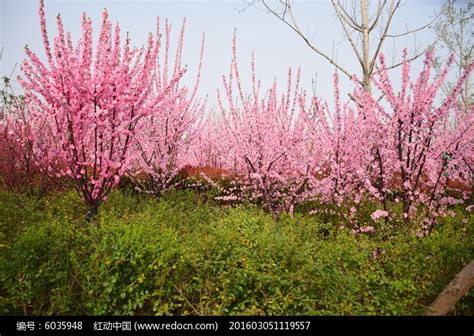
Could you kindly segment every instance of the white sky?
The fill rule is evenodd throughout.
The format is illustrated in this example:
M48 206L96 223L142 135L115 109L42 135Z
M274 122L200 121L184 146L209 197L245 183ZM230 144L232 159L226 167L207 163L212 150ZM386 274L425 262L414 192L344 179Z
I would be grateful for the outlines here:
M250 58L253 50L256 56L257 74L268 88L275 76L279 80L281 87L285 87L288 67L296 68L300 65L303 71L302 86L311 92L311 82L317 72L318 95L331 100L333 67L313 51L289 28L259 7L251 7L239 14L237 10L245 7L244 1L115 1L111 0L93 1L58 1L46 0L46 15L50 38L55 35L55 16L61 12L66 30L71 32L74 39L78 38L80 30L80 15L84 11L93 18L95 33L99 27L102 8L107 7L111 21L120 23L122 31L130 31L133 45L142 45L149 31L154 32L156 17L167 18L174 24L176 35L184 16L188 20L187 24L183 62L188 65L188 81L192 82L197 64L202 31L206 33L205 53L200 95L209 95L208 107L212 108L216 101L216 89L222 87L221 77L228 72L231 56L232 32L237 28L239 67L244 82L250 83ZM26 44L34 51L44 58L39 25L38 2L34 0L0 0L0 45L3 49L0 71L0 75L9 75L15 64L20 63L25 56L23 48ZM352 72L359 74L355 56L343 36L329 0L295 1L294 9L301 28L312 36L314 44L331 54L333 49L339 62ZM435 11L439 9L441 0L407 0L394 18L391 33L400 33L426 24ZM399 56L404 46L412 50L415 44L422 46L434 41L430 29L416 33L416 39L412 36L398 40L395 47L391 39L387 40L384 50L389 60L394 49ZM342 77L343 90L348 91L352 85ZM16 91L21 90L14 84Z

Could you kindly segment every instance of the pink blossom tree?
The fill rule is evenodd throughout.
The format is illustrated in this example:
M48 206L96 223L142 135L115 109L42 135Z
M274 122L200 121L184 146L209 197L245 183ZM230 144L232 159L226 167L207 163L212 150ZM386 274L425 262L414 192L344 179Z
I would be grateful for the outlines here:
M312 160L311 188L318 201L324 204L331 204L335 206L339 216L346 220L350 220L365 193L365 182L367 174L366 165L369 153L365 137L367 130L363 115L350 106L348 102L341 102L338 73L334 73L334 110L330 109L327 103L318 98L313 97L312 109L309 115L310 120L308 124L311 130L312 149L310 153ZM346 213L342 210L346 204Z
M395 93L382 54L380 58L380 68L374 79L374 83L383 95L383 100L379 101L360 87L356 89L354 96L361 112L365 114L368 127L367 140L372 152L369 173L372 182L368 189L376 199L385 204L390 193L395 201L401 201L405 223L413 219L419 209L424 208L424 232L429 233L437 216L441 214L447 205L463 201L449 196L449 181L458 180L469 184L472 175L466 163L472 158L473 120L472 113L462 113L457 103L457 98L467 77L472 70L473 64L468 66L448 96L442 100L438 107L435 102L438 90L445 79L451 59L440 74L432 80L433 51L426 53L423 69L414 81L410 79L410 64L407 59L406 52L402 72L402 81L400 91Z
M33 124L30 121L26 112L23 96L15 94L9 77L3 77L3 86L0 91L0 185L4 188L10 191L21 192L28 192L31 194L44 194L52 188L59 186L58 180L49 178L41 171L41 167L36 162L33 150L33 142L34 136L39 134L40 130L35 129Z
M12 100L8 103L2 104L0 116L0 185L8 190L18 192L27 190L29 188L31 192L35 185L35 180L41 176L39 168L36 164L33 156L31 139L32 130L30 125L25 117L23 107L20 99L12 95Z
M137 157L133 168L129 171L139 190L157 195L162 192L174 187L181 182L175 178L182 168L189 163L190 149L191 144L196 140L204 112L205 102L196 97L200 79L204 47L204 34L202 41L196 78L194 87L190 89L178 82L173 86L172 81L180 76L182 69L182 56L184 41L185 20L182 26L178 41L173 65L169 66L171 34L171 24L166 21L165 26L163 56L159 52L154 68L154 80L150 95L155 96L161 95L164 89L171 88L161 104L139 121L140 132L136 144Z
M41 30L47 62L42 62L38 56L29 49L25 48L29 60L25 60L22 65L24 76L18 79L25 91L26 103L31 121L42 133L35 136L34 151L38 161L49 173L70 178L74 181L75 188L89 207L87 218L91 220L97 213L98 208L131 164L133 158L132 148L136 140L137 125L141 119L160 106L166 99L168 92L181 75L179 72L159 94L150 95L154 64L160 47L159 35L149 34L147 45L139 49L131 47L128 33L122 49L119 24L113 28L105 9L102 15L102 25L98 42L93 55L92 29L91 20L84 12L82 19L82 36L74 48L70 33L65 33L60 15L57 16L57 24L58 36L54 37L52 49L48 38L43 0L41 0L39 12L41 23Z
M224 133L222 124L219 114L212 110L206 115L202 115L202 121L200 124L199 131L191 144L189 151L190 155L188 158L188 164L199 167L213 167L218 169L222 169L225 166L223 158L225 157L226 149L222 146L219 145L222 139L221 137Z
M224 167L232 172L237 178L223 199L228 200L246 199L261 204L266 210L277 213L283 210L292 212L295 205L303 199L307 190L310 168L306 153L308 134L306 119L305 92L300 90L300 70L297 74L294 85L291 69L289 70L286 92L279 95L276 80L269 91L262 96L260 81L256 79L255 59L252 57L252 92L247 95L242 88L236 56L236 39L234 35L231 68L228 77L223 76L224 93L227 100L227 106L224 105L222 94L218 90L218 100L221 112L220 127L221 134L217 137L218 145L222 148ZM235 86L237 98L233 97Z

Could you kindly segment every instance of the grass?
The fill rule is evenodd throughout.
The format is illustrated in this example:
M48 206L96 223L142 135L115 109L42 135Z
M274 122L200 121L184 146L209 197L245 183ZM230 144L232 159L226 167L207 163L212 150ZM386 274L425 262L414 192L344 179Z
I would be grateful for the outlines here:
M187 191L172 191L157 199L115 191L101 209L96 226L83 221L86 210L72 190L40 198L4 192L0 194L0 310L3 314L188 315L419 315L463 267L474 258L474 219L472 214L463 225L464 208L455 208L455 217L443 218L429 237L419 238L414 235L414 227L389 226L378 222L374 233L355 235L327 214L313 215L298 213L293 217L284 215L276 219L255 207L247 206L228 208L216 205L203 195ZM456 307L454 314L474 315L474 295L471 291Z

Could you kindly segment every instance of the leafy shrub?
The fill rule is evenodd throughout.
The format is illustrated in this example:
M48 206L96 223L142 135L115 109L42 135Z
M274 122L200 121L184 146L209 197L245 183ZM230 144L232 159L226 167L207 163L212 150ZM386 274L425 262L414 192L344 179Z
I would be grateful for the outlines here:
M283 215L277 220L256 207L225 208L202 202L199 196L189 191L174 191L167 193L160 199L134 196L114 191L101 212L96 226L86 224L78 207L83 207L74 192L61 193L44 199L38 203L31 198L5 193L0 195L7 207L0 209L3 236L0 251L0 308L3 313L18 314L211 315L302 315L410 315L422 313L444 287L474 256L472 238L474 223L472 214L464 224L465 209L456 209L455 217L444 219L429 237L419 238L410 230L376 228L375 232L355 235L352 230L322 221L322 217L298 214L293 217ZM455 314L474 314L474 298L470 293L457 306Z

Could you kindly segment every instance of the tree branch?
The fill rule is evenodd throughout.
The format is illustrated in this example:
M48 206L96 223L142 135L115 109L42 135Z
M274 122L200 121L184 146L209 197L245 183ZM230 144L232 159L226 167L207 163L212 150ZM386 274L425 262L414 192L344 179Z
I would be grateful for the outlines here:
M332 0L332 3L335 10L338 18L350 43L355 53L358 60L362 67L364 66L362 57L359 52L352 37L352 36L346 26L347 22L344 18L343 14L342 14L340 5L338 1Z
M334 59L330 57L325 53L313 45L306 36L302 33L297 24L292 12L290 3L285 4L288 6L287 11L291 18L292 23L288 22L287 20L282 18L279 14L268 5L265 0L262 0L262 2L268 11L289 27L302 38L309 47L318 54L343 73L349 78L352 78L352 74L337 63Z
M415 60L426 53L429 50L433 48L436 42L434 42L431 44L422 51L423 52L418 53L411 57L406 60L409 62L411 62ZM387 67L387 70L390 70L402 65L404 62L402 61Z
M433 24L437 19L439 16L439 14L437 14L430 22L425 25L415 29L407 31L403 33L397 34L388 34L385 36L389 37L396 38L404 36L415 33L422 30L427 28Z

